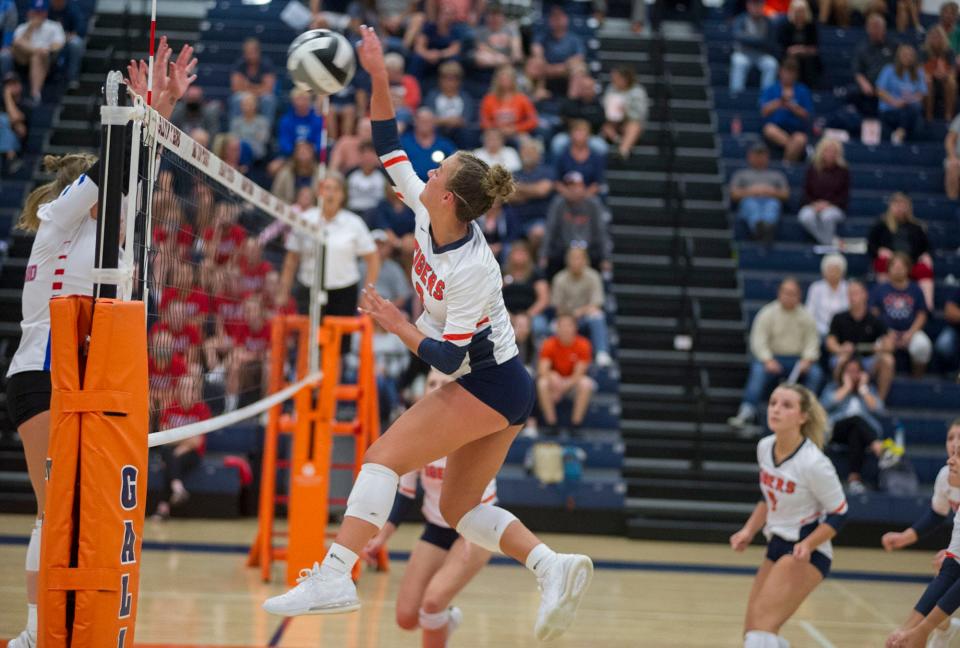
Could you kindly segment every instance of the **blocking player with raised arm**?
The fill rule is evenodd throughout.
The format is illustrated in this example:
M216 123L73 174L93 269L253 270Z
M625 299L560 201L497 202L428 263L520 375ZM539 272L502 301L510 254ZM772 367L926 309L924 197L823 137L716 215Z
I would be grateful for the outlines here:
M936 578L932 581L904 624L889 638L887 646L927 646L931 648L946 648L960 631L960 626L950 618L960 601L960 533L954 516L953 531L950 546L938 554L939 569ZM883 535L881 541L885 550L890 551L900 549L911 545L946 522L949 515L960 509L960 417L951 422L947 432L946 445L948 457L947 465L943 466L936 477L929 510L909 528L901 532L889 532Z
M50 330L49 300L54 296L71 294L92 295L98 194L99 164L95 157L83 154L70 154L59 157L47 156L44 160L45 168L56 175L54 180L34 190L27 199L17 224L19 229L35 234L28 262L22 297L21 339L7 374L7 403L11 418L21 438L31 483L38 505L37 518L29 540L25 563L28 612L26 629L8 643L8 648L34 648L37 630L37 580L40 562L41 533L45 491L44 464L47 455L50 420L49 412L51 393L49 344ZM154 68L156 109L166 117L194 78L192 71L196 64L191 46L185 46L175 62L170 62L171 51L164 36L158 48ZM147 63L130 61L128 84L133 93L146 95Z
M446 523L440 512L439 503L446 464L445 457L430 463L418 470L401 476L397 493L388 521L376 536L368 542L363 554L367 562L375 563L377 554L385 546L415 502L418 480L424 490L421 511L426 521L422 534L412 550L398 590L396 608L397 624L406 630L422 629L422 648L445 648L452 633L462 622L461 609L449 606L454 598L490 560L491 552L466 541ZM453 379L433 368L427 376L424 395L432 393ZM491 479L483 494L482 503L496 503L496 481Z
M822 451L826 421L826 414L813 393L804 387L793 384L779 386L770 397L767 413L768 425L773 434L760 440L757 447L757 458L760 469L760 486L763 497L742 529L730 537L730 544L735 551L743 551L761 528L768 541L765 557L754 579L748 601L744 625L744 648L782 648L790 646L787 641L778 635L781 627L828 574L832 560L831 540L842 526L848 509L842 486L832 463Z
M360 606L350 572L365 544L383 527L391 509L400 476L446 455L447 461L439 505L444 520L468 541L491 552L501 552L526 565L539 579L543 594L534 633L541 641L559 636L569 626L592 575L592 563L587 556L556 554L509 512L482 500L484 489L499 470L509 448L533 408L535 393L533 382L520 361L514 333L503 301L501 271L475 220L487 212L495 200L509 197L514 187L510 172L498 165L492 168L471 154L459 152L445 159L424 184L417 176L400 145L381 44L373 29L363 26L358 54L372 81L371 112L374 146L403 201L415 212L415 246L411 278L425 310L414 326L398 308L367 286L359 307L425 361L456 379L409 408L366 452L364 463L349 496L344 520L323 562L310 570L295 588L264 603L266 611L288 615L335 613L355 610Z

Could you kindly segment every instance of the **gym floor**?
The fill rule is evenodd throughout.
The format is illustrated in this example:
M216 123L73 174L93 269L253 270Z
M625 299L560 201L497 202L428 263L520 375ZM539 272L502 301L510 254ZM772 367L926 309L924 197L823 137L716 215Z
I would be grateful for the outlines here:
M285 621L262 612L261 600L285 590L281 583L284 563L275 564L273 583L261 583L258 570L245 568L246 551L256 532L256 520L177 520L146 523L136 637L138 647L254 646L375 648L418 647L419 634L398 629L394 621L395 597L407 554L421 532L418 524L403 525L391 542L392 567L388 573L365 572L359 582L362 610L349 615L301 617ZM597 564L594 580L571 631L550 646L587 647L741 647L741 625L752 575L763 554L758 545L739 555L721 545L635 541L608 537L547 534L543 538L557 550L587 552ZM832 572L781 631L794 648L876 648L908 613L932 575L932 553L916 551L888 554L879 550L838 548ZM464 612L464 623L451 640L451 645L472 648L538 645L531 633L539 600L535 579L523 567L501 561L486 567L454 601ZM0 514L0 637L13 637L22 630L25 614L22 566L31 517Z

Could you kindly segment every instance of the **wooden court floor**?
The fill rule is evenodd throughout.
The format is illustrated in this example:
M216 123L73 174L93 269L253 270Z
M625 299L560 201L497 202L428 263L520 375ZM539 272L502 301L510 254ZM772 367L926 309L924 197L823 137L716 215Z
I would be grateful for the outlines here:
M418 635L400 630L393 621L396 590L405 562L400 554L388 573L365 572L360 582L361 612L342 616L298 618L285 622L260 610L261 600L283 590L278 565L274 584L263 584L255 571L244 567L245 551L255 532L255 521L175 521L147 523L141 573L140 609L136 633L138 647L257 646L362 648L419 646ZM759 546L739 556L720 545L632 541L618 538L549 534L544 538L558 550L587 552L598 563L593 585L570 632L550 647L740 647L742 617L753 570L762 558ZM875 648L908 612L932 574L931 557L926 551L886 554L880 550L839 548L834 565L835 576L824 582L782 631L794 648ZM468 648L535 646L532 629L539 598L534 577L519 566L500 564L488 566L455 601L465 613L464 623L450 645ZM24 619L22 568L30 517L0 515L0 638L18 634ZM410 550L420 530L411 523L400 529L389 549L401 554Z

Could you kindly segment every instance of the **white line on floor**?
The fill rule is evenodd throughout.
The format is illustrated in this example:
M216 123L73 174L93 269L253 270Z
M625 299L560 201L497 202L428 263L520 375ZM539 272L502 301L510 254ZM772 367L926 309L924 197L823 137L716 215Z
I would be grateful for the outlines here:
M807 633L813 639L823 648L836 648L836 646L831 642L811 623L807 621L800 621L799 624Z

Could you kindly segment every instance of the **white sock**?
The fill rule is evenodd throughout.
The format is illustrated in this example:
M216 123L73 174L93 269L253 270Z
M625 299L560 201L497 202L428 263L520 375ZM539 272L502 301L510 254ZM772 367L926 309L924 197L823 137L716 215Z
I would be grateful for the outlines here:
M530 551L525 562L526 567L534 573L539 579L543 576L548 568L555 558L557 554L544 543L540 543Z
M37 604L27 603L27 624L26 629L31 636L31 638L36 638L37 630Z
M780 648L780 644L777 635L769 632L752 630L747 632L744 637L744 648Z
M358 559L358 555L346 547L335 542L331 545L321 565L321 571L326 570L340 576L350 574L354 565Z

